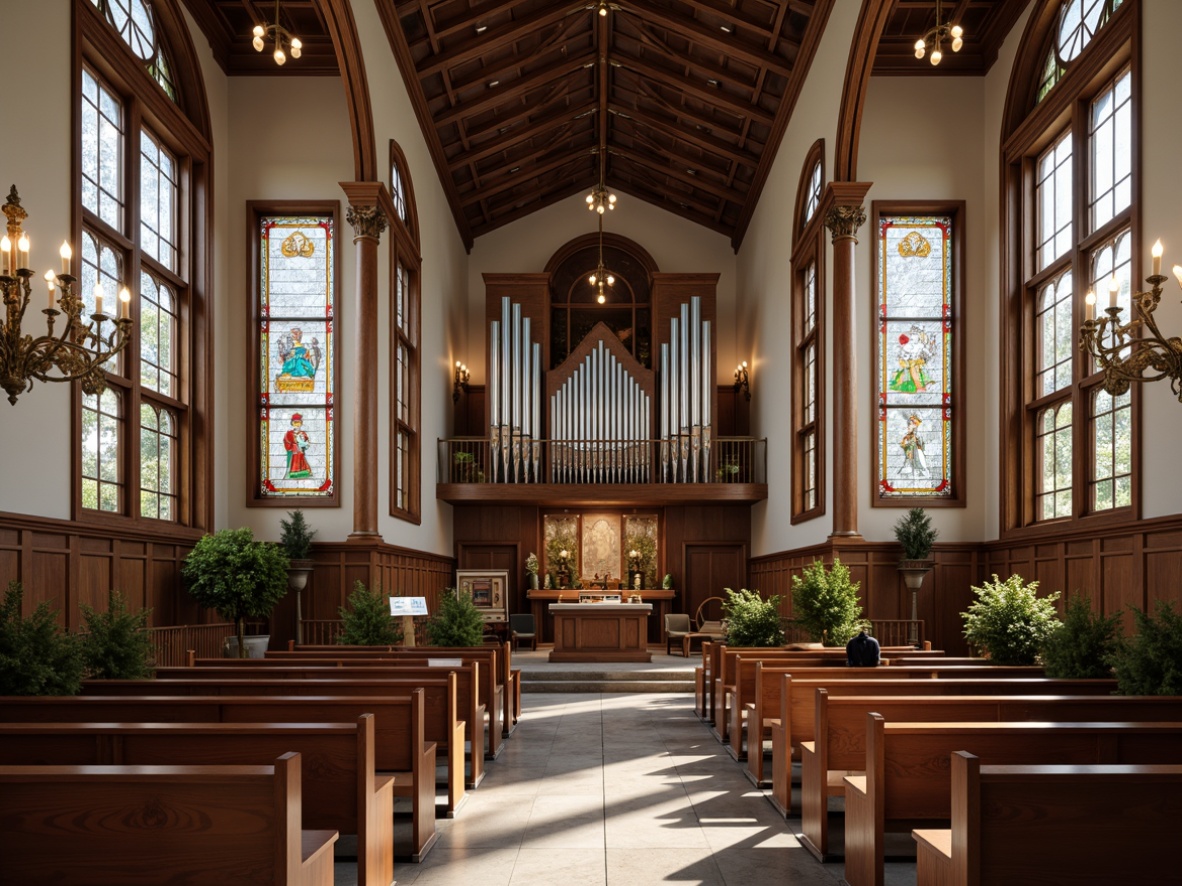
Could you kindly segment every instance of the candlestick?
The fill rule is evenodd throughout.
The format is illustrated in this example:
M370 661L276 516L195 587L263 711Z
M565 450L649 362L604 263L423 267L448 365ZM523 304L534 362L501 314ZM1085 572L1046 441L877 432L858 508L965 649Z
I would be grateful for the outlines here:
M1163 247L1159 238L1154 244L1151 251L1152 259L1152 272L1155 276L1160 275L1161 267L1161 261L1163 253Z
M0 240L0 266L2 266L2 271L4 275L10 275L10 265L12 243L6 234Z
M129 288L125 286L120 289L119 297L121 302L121 318L126 319L129 317L129 306L131 298Z
M1120 284L1115 274L1113 274L1109 284L1109 308L1116 308L1118 305L1118 296L1120 288Z
M1093 320L1094 314L1094 308L1096 301L1096 297L1093 291L1089 290L1085 297L1085 305L1086 319L1090 321Z
M59 251L62 262L62 275L69 275L70 271L72 255L72 250L67 241L63 241Z
M29 268L29 262L30 240L23 232L18 242L18 248L20 256L18 268Z
M95 303L95 314L103 314L103 309L102 303L103 295L102 283L96 283L94 287L93 292Z
M55 282L54 273L50 270L46 270L44 277L48 290L48 309L54 309Z

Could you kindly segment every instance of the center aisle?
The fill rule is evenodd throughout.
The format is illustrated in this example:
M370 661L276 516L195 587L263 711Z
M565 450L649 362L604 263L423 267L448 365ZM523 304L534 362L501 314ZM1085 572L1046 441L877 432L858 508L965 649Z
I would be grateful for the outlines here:
M680 693L559 694L542 692L523 695L523 717L499 758L487 766L485 779L452 820L439 820L440 840L422 864L395 864L395 879L400 886L642 886L661 882L739 886L777 885L830 886L840 881L842 865L821 866L798 844L785 823L693 713L693 696ZM350 884L356 867L338 863L336 884Z

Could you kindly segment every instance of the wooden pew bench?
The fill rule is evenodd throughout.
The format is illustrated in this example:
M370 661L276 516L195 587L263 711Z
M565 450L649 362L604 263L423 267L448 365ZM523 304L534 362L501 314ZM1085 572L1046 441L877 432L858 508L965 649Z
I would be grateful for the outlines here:
M838 858L830 851L827 801L830 796L844 796L845 776L864 775L867 713L879 713L889 722L979 722L1036 721L1059 722L1128 721L1161 722L1182 720L1182 697L1154 696L934 696L830 697L827 689L815 690L816 740L802 743L801 824L801 844L822 862Z
M981 666L976 668L952 668L848 669L842 674L830 675L817 671L763 669L760 700L765 705L775 696L772 687L779 685L778 716L763 721L772 741L771 801L785 816L791 812L790 776L792 759L799 759L800 743L815 738L815 689L828 688L830 697L857 695L1084 695L1110 695L1116 688L1112 679L1055 680L1041 676L1006 677L1010 669ZM748 777L763 776L765 762L760 755L748 755ZM750 723L758 722L762 713L750 715ZM1011 672L1029 674L1032 669L1020 668ZM910 672L906 679L891 679L905 672Z
M394 776L394 796L411 800L411 845L402 849L396 858L420 862L437 841L435 799L436 747L424 739L424 690L417 689L403 696L353 698L337 696L55 696L0 696L0 722L17 723L103 722L242 723L330 723L351 722L367 712L374 715L376 772Z
M1182 766L1174 765L984 765L970 753L958 752L952 756L951 830L914 830L917 847L917 886L1076 886L1081 883L1168 886L1179 883L1177 841L1182 811Z
M393 811L393 777L375 775L373 715L365 713L354 723L327 724L119 723L0 723L0 765L263 765L289 751L300 753L303 793L311 801L303 805L303 828L314 830L333 830L358 836L358 886L390 886L394 876Z
M946 828L951 815L950 757L957 750L968 749L986 765L1019 764L1182 764L1182 723L1093 722L1089 723L888 723L877 713L868 714L864 776L845 777L845 882L851 886L884 886L885 833L910 831L919 820Z
M467 724L483 722L483 708L477 704L476 684L480 681L478 663L453 669L407 667L396 669L287 669L269 668L260 673L258 669L183 669L188 677L147 680L88 680L83 683L84 695L305 695L354 697L404 695L416 688L424 689L424 739L437 745L437 755L445 761L447 797L445 814L451 818L466 798L465 787L475 789L484 776L481 740ZM470 755L465 753L465 732L473 736Z
M300 754L286 753L269 765L202 766L0 766L0 855L5 882L125 886L179 882L192 884L269 883L296 886L330 886L334 881L333 847L339 837L335 831L301 830L302 804Z

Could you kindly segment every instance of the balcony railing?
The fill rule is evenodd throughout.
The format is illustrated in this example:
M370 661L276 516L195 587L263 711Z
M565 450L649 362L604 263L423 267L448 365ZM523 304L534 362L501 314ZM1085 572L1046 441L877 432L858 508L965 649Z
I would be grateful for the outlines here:
M148 629L155 649L155 663L157 667L183 666L188 663L188 651L193 650L199 658L218 657L222 656L222 645L225 638L235 633L235 625L231 623L216 623L212 624L152 627ZM265 632L265 623L247 622L246 633L251 636Z
M718 437L704 441L697 434L661 440L534 440L516 436L511 444L493 452L489 439L480 437L461 437L438 440L438 482L444 484L540 483L559 484L682 484L691 483L766 484L767 440L748 437Z

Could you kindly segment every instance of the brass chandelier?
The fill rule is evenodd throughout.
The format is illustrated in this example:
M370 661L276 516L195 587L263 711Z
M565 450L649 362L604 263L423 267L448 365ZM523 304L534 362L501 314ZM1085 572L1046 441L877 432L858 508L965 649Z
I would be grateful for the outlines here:
M27 216L14 184L2 209L7 221L7 233L0 241L0 290L5 308L3 326L0 330L0 386L7 392L9 402L15 404L19 395L30 390L34 381L51 382L81 381L82 390L89 395L100 394L105 388L103 365L119 354L129 343L132 322L128 317L130 293L125 286L121 292L121 317L117 320L103 312L101 286L95 286L95 308L88 323L81 315L86 305L73 289L78 279L70 274L73 253L67 242L61 246L62 272L46 271L47 307L41 311L46 317L46 334L36 337L23 331L22 324L32 293L31 279L36 273L28 268L30 242L21 225ZM63 314L65 319L59 333L55 334L56 319ZM111 323L109 331L103 332L106 321Z
M270 37L274 42L273 58L277 65L283 66L288 58L284 50L285 40L292 59L297 59L301 57L302 51L302 43L299 38L293 35L280 24L280 1L276 0L275 7L275 24L256 24L253 30L252 44L255 50L259 52L264 51L266 38Z
M922 60L930 49L930 63L934 66L939 65L943 57L942 45L944 41L950 40L950 47L954 53L959 52L963 45L964 30L960 25L942 21L942 12L940 0L936 0L936 25L930 29L919 39L914 44L915 58Z
M1104 374L1102 385L1107 392L1115 397L1128 392L1131 382L1148 382L1168 378L1174 393L1182 403L1182 337L1163 337L1153 316L1161 300L1162 284L1169 278L1161 273L1162 245L1159 239L1152 248L1152 274L1145 279L1151 289L1131 294L1131 303L1136 315L1126 323L1121 322L1121 308L1118 304L1119 284L1114 274L1109 285L1109 304L1103 317L1094 317L1096 300L1094 292L1089 291L1085 297L1086 317L1080 332L1080 348L1093 356ZM1182 288L1182 266L1176 265L1171 269Z

